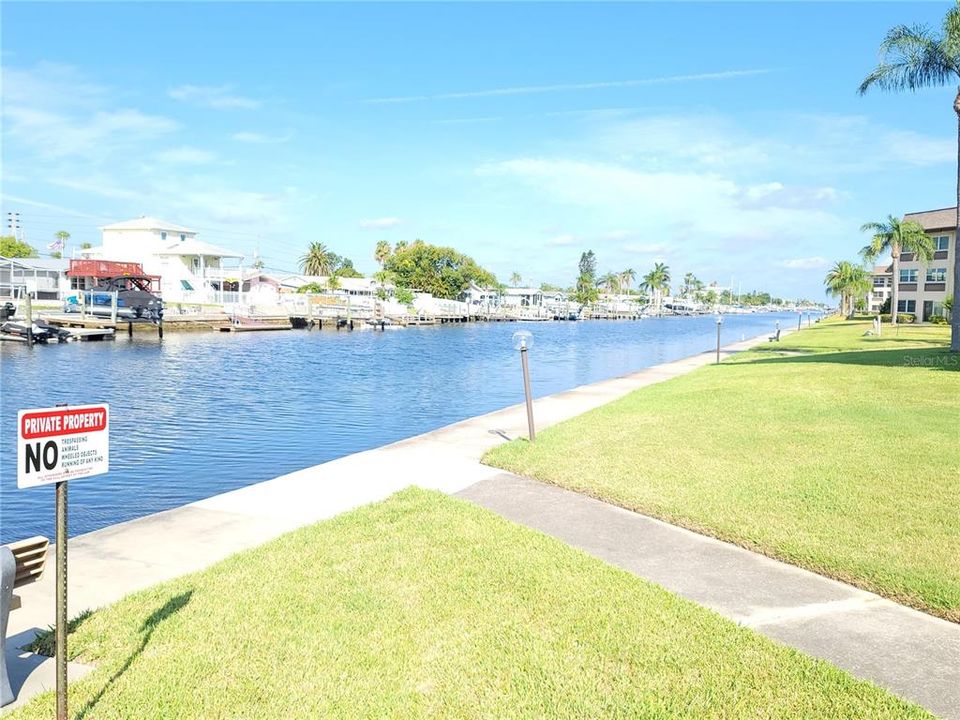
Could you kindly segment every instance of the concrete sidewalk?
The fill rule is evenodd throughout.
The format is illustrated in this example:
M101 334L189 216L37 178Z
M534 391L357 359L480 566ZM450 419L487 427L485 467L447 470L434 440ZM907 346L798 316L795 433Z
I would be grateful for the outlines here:
M517 523L542 531L607 562L660 585L774 639L828 661L861 678L868 679L951 720L960 720L960 626L899 605L873 594L734 546L573 492L503 472L456 493Z
M458 493L498 510L512 482L526 483L478 462L488 448L526 433L525 407L518 405L387 446L343 458L181 507L70 539L70 615L111 603L134 591L206 567L219 560L297 528L383 498L410 485ZM658 556L639 544L608 557L600 554L620 547L615 535L599 535L597 526L568 540L590 551L589 536L606 540L596 554L799 648L828 659L859 676L872 679L953 719L960 720L957 697L960 679L951 676L940 660L954 655L953 666L960 664L960 628L820 577L732 547L737 558L761 575L723 572L729 546L570 493L571 497L530 492L516 519L538 528L535 518L585 512L583 502L603 507L603 523L610 523L607 512L663 527L659 546L689 536L699 541L689 553L696 556L710 547L716 558L672 579L649 566L630 567L625 563ZM639 388L673 378L715 361L715 353L711 351L618 378L589 385L534 401L537 427L543 429L619 398ZM10 615L9 635L23 637L54 622L53 562L41 582L22 588L23 607ZM793 598L763 599L762 569L774 567L798 584ZM878 607L868 623L857 624L861 644L842 643L834 652L826 622L836 622L838 635L851 630L845 618L864 609ZM891 635L891 628L905 616L916 617L916 638ZM24 682L21 701L44 685L41 668ZM765 335L725 347L723 357L768 341ZM561 529L542 520L542 529L562 537ZM665 571L677 560L661 556ZM739 576L741 585L723 585ZM552 498L546 507L537 505L546 497ZM820 649L811 638L820 637Z

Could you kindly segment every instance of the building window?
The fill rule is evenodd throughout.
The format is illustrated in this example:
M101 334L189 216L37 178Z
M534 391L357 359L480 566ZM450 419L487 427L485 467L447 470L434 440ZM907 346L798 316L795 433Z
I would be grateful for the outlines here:
M899 274L899 282L904 283L917 283L918 271L915 269L900 269Z
M181 279L180 283L183 290L188 291L193 291L194 289L188 280Z
M161 240L165 240L167 239L167 235L166 231L161 231L160 236L161 236Z
M897 304L898 308L898 312L915 313L916 309L916 300L899 300Z
M946 282L946 268L928 268L926 271L926 282L935 283L941 283Z
M883 276L875 276L873 279L873 285L876 287L886 287L886 278Z
M943 235L941 236L936 236L932 237L933 245L935 251L944 251L948 250L949 246L949 236Z
M185 241L186 237L187 236L183 233L181 233L180 236L180 240L181 242Z
M70 288L73 290L87 290L86 278L84 277L70 277Z

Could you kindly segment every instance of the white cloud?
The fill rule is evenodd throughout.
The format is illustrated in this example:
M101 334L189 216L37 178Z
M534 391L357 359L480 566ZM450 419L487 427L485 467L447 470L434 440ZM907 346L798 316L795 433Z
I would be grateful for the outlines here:
M778 263L779 266L790 269L809 270L820 269L828 267L831 263L826 258L815 256L814 257L800 258L785 260Z
M506 87L483 90L373 98L366 101L367 103L380 104L405 103L429 100L459 99L537 94L657 85L716 80L723 80L760 75L772 72L768 69L753 69L751 70L735 70L683 75L677 75L640 79L577 83L571 83Z
M293 133L287 133L283 135L270 135L254 132L242 131L231 134L231 139L239 142L255 144L277 144L287 142L293 137Z
M258 109L261 105L260 101L231 93L232 88L228 85L220 86L201 86L186 84L169 89L168 96L176 100L188 102L215 109Z
M29 146L41 156L49 158L76 156L90 158L104 158L117 149L136 147L145 140L156 138L179 129L179 123L165 117L145 114L135 109L100 111L78 117L22 106L7 105L4 109L8 135L24 145Z
M785 187L781 182L770 182L746 187L741 194L740 203L742 207L758 209L766 207L805 208L816 208L836 202L839 197L838 191L831 187Z
M402 224L402 219L395 217L380 217L382 218L368 219L364 219L359 222L359 228L366 230L380 230L393 228Z
M155 156L158 161L165 164L178 165L204 165L212 163L217 159L215 153L194 147L184 146L159 152Z
M555 246L560 247L573 245L580 240L577 236L570 234L560 234L550 238L545 242L549 246Z
M637 243L629 243L622 246L623 250L630 253L643 254L661 255L667 252L669 248L666 244L654 243L649 244Z

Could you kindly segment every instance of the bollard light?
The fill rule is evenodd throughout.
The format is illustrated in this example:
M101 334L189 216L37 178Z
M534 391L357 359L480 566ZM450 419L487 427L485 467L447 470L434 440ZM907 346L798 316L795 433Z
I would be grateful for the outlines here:
M720 360L721 327L723 323L723 317L719 313L716 317L717 338L716 353L716 363L719 364Z
M520 351L525 397L528 425L528 437L532 443L535 439L535 432L531 388L530 384L529 369L527 353L529 349L533 347L533 335L528 331L523 330L513 333L512 340L514 349Z

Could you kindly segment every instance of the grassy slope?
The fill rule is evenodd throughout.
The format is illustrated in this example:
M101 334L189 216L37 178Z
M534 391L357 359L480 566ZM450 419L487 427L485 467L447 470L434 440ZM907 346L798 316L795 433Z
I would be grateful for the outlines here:
M548 537L511 524L482 509L436 493L410 489L383 502L291 534L194 575L134 595L84 621L72 642L73 652L101 667L71 688L74 718L148 718L485 717L498 718L928 718L926 713L823 662L810 659ZM47 693L10 718L51 718L53 697Z
M883 338L863 337L868 322L828 322L726 362L638 392L539 434L535 446L519 441L492 450L486 462L582 492L716 536L869 589L955 621L960 619L960 442L960 361L943 350L949 334L946 328L904 327L897 333L886 328Z

